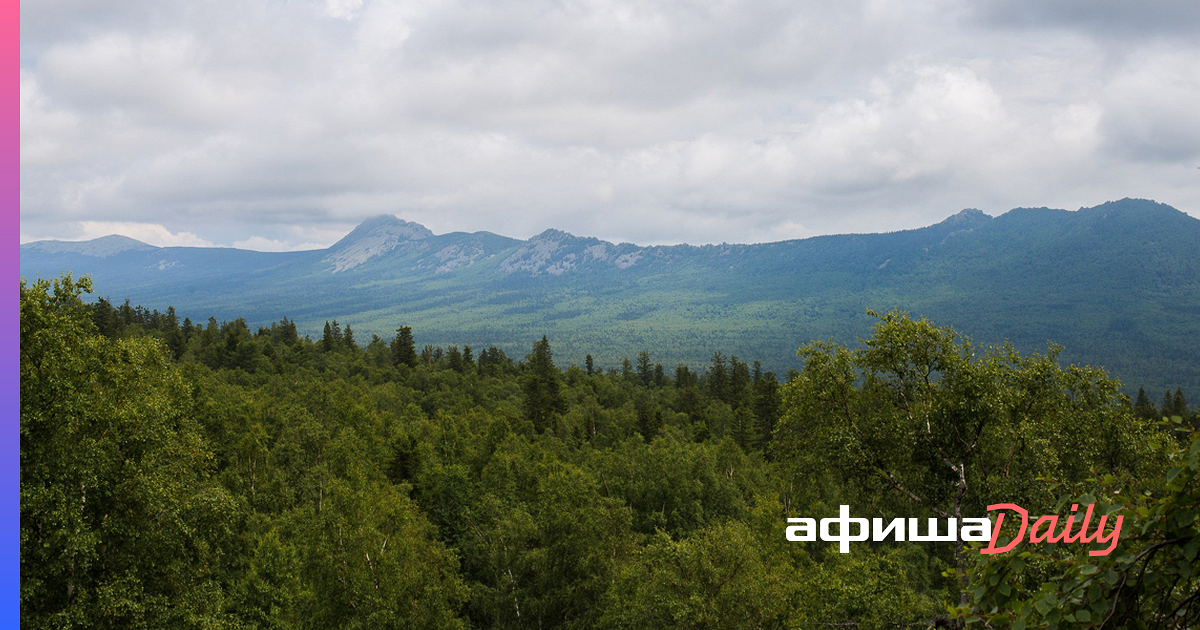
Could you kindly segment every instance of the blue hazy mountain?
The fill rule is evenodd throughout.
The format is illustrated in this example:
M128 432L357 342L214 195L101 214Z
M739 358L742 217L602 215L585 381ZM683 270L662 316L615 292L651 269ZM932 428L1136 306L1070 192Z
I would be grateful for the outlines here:
M1200 220L1154 201L1126 199L1076 211L1021 207L994 218L976 210L964 210L933 226L891 233L837 235L762 244L638 246L548 230L525 241L487 232L435 234L421 225L385 215L367 220L327 250L273 253L221 248L155 247L118 235L82 242L45 241L21 245L21 273L26 278L55 276L64 271L91 275L99 295L163 310L170 305L193 320L245 318L253 327L289 317L304 331L318 335L326 319L351 324L362 342L375 333L389 340L398 324L413 325L418 344L496 345L518 357L545 333L562 363L579 362L590 352L601 365L612 366L644 349L669 368L682 361L700 367L717 351L780 370L798 365L796 347L814 338L847 341L866 334L872 322L866 311L899 308L952 326L980 342L1012 341L1022 351L1044 350L1048 340L1065 345L1064 360L1105 366L1132 388L1200 390Z

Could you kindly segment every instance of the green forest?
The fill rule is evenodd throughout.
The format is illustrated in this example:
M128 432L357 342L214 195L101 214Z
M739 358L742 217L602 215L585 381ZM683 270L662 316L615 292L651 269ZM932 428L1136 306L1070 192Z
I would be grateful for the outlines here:
M1194 628L1200 625L1200 479L1200 419L1179 390L1128 397L1102 369L1061 364L1056 345L1035 354L975 343L945 326L899 312L871 313L873 331L853 346L796 338L803 369L775 375L751 358L714 353L705 369L661 365L651 347L614 365L563 362L541 331L530 331L528 353L511 357L497 347L421 345L421 332L398 320L394 338L356 338L350 323L329 320L319 340L300 335L290 319L251 330L242 319L197 323L157 310L90 300L91 280L67 276L21 283L21 625L34 629L641 628ZM842 504L864 517L984 516L987 504L1016 502L1034 514L1065 514L1074 503L1126 518L1119 545L1109 556L1090 556L1088 545L1024 543L1008 554L981 555L979 543L858 542L845 554L832 542L789 542L784 535L788 517L834 517Z

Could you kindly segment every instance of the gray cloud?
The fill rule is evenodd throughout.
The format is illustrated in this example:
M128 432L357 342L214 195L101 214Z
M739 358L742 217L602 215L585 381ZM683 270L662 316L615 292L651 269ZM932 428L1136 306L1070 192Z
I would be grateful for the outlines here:
M22 238L87 236L104 225L140 225L141 235L278 249L327 243L366 216L388 211L440 231L485 229L523 238L548 227L638 243L763 241L832 232L890 230L929 224L967 206L996 213L1021 205L1076 207L1127 196L1150 196L1194 213L1200 209L1200 126L1192 112L1200 98L1200 48L1194 11L1176 2L1130 14L1127 3L982 3L969 10L951 0L810 2L534 0L506 3L375 0L118 2L101 10L92 2L65 0L22 7Z
M1030 29L1047 28L1075 29L1107 37L1128 37L1143 39L1167 36L1172 37L1194 37L1200 29L1200 4L1170 0L1142 0L1138 2L1128 2L1124 0L986 0L976 5L976 16L984 22L1005 27Z

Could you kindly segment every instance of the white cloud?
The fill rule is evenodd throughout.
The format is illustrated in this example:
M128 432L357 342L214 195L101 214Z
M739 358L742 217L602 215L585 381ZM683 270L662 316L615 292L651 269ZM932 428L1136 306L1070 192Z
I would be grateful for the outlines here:
M302 243L296 244L275 239L270 239L259 236L253 236L247 239L234 242L232 247L240 249L245 249L266 252L299 251L321 249L328 247L329 243Z
M1014 11L995 1L969 12L950 0L825 0L741 2L586 0L490 4L455 0L312 0L305 2L129 2L102 13L77 0L31 4L22 10L21 206L23 230L64 237L75 221L153 224L207 241L283 249L333 241L367 216L387 211L438 230L488 230L523 238L549 228L643 243L758 240L772 236L905 228L932 223L966 206L997 213L1019 205L1075 207L1127 196L1150 196L1200 215L1200 184L1194 170L1200 127L1188 108L1200 99L1200 28L1185 19L1195 12L1179 8L1173 21L1132 18L1120 24L1064 0L1042 11ZM322 234L298 235L296 225Z
M330 17L350 20L354 18L359 10L363 5L363 0L326 0L325 7L326 14Z
M161 224L133 222L89 221L81 221L77 223L78 231L77 240L88 240L113 234L123 235L143 242L152 245L163 247L179 246L196 247L213 247L213 243L188 232L172 232Z

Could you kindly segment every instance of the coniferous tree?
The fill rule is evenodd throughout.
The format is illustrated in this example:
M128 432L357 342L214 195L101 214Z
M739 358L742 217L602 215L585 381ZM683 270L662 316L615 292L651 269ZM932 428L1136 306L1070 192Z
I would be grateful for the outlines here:
M285 346L293 346L299 339L297 328L295 322L285 317L278 323L272 325L269 336L272 342Z
M587 354L585 357L585 364L586 372L588 376L593 376L595 372L594 367L594 362L593 358L591 354Z
M757 446L759 442L758 427L758 420L747 406L738 406L734 411L732 424L730 432L733 439L743 450L749 450Z
M464 369L464 362L462 354L457 346L450 346L446 355L448 364L451 369L456 372L462 373Z
M1139 390L1133 406L1133 412L1136 417L1147 419L1151 419L1157 416L1157 410L1151 402L1145 392L1144 388L1139 388Z
M112 338L117 336L119 327L116 312L109 301L104 298L99 298L92 306L93 315L92 319L99 333L106 337Z
M731 356L730 361L728 402L734 406L745 405L748 401L748 390L751 380L749 369L746 363L738 361L737 356Z
M662 413L654 403L651 394L639 392L635 399L635 407L638 429L642 435L645 442L649 443L659 434L662 424Z
M416 367L418 359L411 327L409 326L400 326L397 330L390 347L393 365L407 365L410 367Z
M554 428L558 414L565 409L565 402L561 393L560 373L553 363L551 350L547 339L544 335L541 340L534 343L532 351L527 357L526 372L522 380L522 386L525 396L525 407L526 415L533 424L535 431L541 433Z
M336 343L332 327L328 319L325 324L321 341L321 350L324 352L329 352L334 348Z
M637 356L637 375L639 383L644 387L649 387L653 381L653 377L651 357L649 351L640 351Z
M697 376L685 365L677 365L676 371L675 382L676 389L684 389L690 386L696 386L698 382Z
M130 303L130 300L127 298L119 309L119 325L123 327L134 323L135 317L135 313Z
M773 372L768 371L760 376L754 385L753 410L758 422L758 433L761 441L765 444L770 442L780 416L782 407L782 399L780 389Z
M470 345L464 345L462 352L463 358L464 368L469 371L474 371L475 365L475 361L472 349Z
M707 390L710 397L728 403L730 400L728 388L728 379L726 367L726 358L719 352L715 352L712 358L709 372L707 376Z

